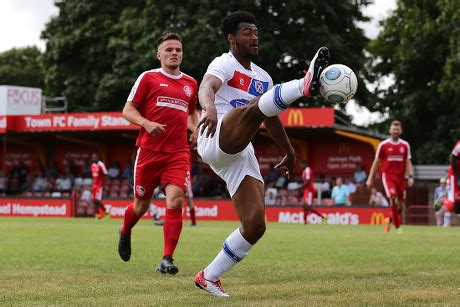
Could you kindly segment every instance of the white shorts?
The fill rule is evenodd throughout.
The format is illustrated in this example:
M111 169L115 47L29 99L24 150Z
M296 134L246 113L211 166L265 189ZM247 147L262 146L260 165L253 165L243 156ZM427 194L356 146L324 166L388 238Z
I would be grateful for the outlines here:
M225 181L231 197L235 194L238 188L245 176L250 176L262 182L263 184L263 178L261 175L259 165L254 153L254 149L251 143L241 152L234 154L227 154L220 149L219 142L220 129L222 122L222 118L218 120L218 121L215 133L213 137L206 137L207 128L203 133L204 134L198 136L197 147L198 152L204 162L210 165L214 172Z

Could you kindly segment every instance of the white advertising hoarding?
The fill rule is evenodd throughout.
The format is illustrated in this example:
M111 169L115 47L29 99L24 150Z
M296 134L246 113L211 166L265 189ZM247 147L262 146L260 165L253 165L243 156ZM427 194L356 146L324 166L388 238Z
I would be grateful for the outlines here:
M0 85L0 115L26 115L41 114L42 90L39 88L24 87L18 86Z

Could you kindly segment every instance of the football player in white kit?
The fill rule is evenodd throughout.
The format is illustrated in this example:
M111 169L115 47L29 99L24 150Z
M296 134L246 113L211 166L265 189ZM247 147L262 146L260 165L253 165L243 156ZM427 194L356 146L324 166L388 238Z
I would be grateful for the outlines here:
M254 14L239 11L231 14L222 20L221 27L222 32L229 43L230 51L213 60L203 78L199 91L199 100L203 110L200 126L196 131L198 135L197 149L204 162L210 165L214 172L225 181L241 224L225 241L221 250L213 261L203 270L195 275L195 285L215 296L227 296L220 282L220 276L244 258L254 244L263 236L266 227L265 223L264 184L251 142L262 122L274 140L284 151L286 155L276 167L289 175L293 174L296 159L294 150L277 115L287 109L289 104L304 96L313 97L319 93L319 77L321 72L329 63L329 50L325 47L320 48L313 59L304 78L273 86L273 82L269 74L252 62L258 51L258 31Z

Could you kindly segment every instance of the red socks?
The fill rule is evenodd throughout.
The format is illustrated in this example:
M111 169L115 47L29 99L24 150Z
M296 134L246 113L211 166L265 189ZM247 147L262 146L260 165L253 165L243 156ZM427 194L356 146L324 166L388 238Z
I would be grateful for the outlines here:
M182 209L166 209L166 213L164 225L164 249L163 256L168 256L166 255L172 256L176 247L181 233L182 227Z
M193 206L190 210L191 223L192 225L196 225L196 222L195 209Z
M309 213L307 209L305 208L303 209L304 213L304 224L307 224L307 220L308 214Z
M130 236L131 234L131 230L138 221L139 221L140 217L136 215L133 208L134 204L132 202L127 208L125 212L123 224L121 230L121 234L124 236Z
M400 226L400 214L397 206L392 204L390 208L391 210L390 216L395 227L397 230Z

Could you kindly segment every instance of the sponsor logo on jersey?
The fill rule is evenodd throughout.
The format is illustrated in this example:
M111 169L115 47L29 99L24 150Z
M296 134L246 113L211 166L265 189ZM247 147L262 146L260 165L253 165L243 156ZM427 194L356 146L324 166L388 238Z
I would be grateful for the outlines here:
M404 152L404 148L400 147L399 149L402 154Z
M168 87L168 84L162 83L160 83L160 87Z
M249 100L243 99L233 99L235 100L231 100L230 103L234 108L246 105L249 103Z
M227 82L228 86L244 91L254 96L260 96L268 90L269 82L258 80L238 71L235 71L232 78Z
M180 99L170 97L162 96L158 96L157 101L157 106L167 107L179 110L184 112L188 112L188 102L185 101Z
M183 87L183 90L187 97L191 97L192 95L192 89L188 86L187 85Z
M136 185L135 189L137 194L142 197L143 196L145 195L146 191L146 190L143 186L139 185Z

